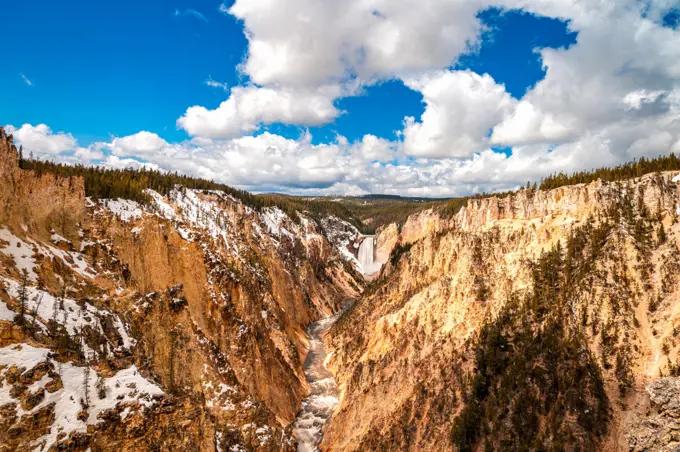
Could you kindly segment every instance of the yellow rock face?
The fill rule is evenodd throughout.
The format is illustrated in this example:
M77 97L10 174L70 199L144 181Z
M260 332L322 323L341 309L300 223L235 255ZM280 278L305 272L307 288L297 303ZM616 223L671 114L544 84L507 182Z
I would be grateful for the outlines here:
M678 184L672 181L673 173L653 174L621 184L597 182L545 191L522 190L508 197L472 200L451 219L439 218L436 212L426 211L410 217L402 229L396 246L410 245L394 265L388 263L381 280L329 334L326 347L333 352L329 364L341 388L341 399L325 431L323 450L449 450L453 447L450 434L455 417L465 407L466 375L474 375L474 354L469 353L481 328L493 320L511 297L533 292L532 274L536 260L559 243L565 247L574 230L587 223L597 224L612 214L611 206L628 194L637 212L645 207L651 240L644 252L633 231L622 223L611 229L586 279L594 285L575 288L579 294L566 322L582 325L589 351L599 363L612 413L607 435L594 440L602 450L627 450L631 424L645 413L648 397L643 387L662 373L667 375L677 359L678 344L675 334L680 326L677 289L662 281L676 280L680 255L678 248ZM625 394L619 388L624 370L629 368L632 381ZM657 242L661 223L669 237L662 245ZM620 354L630 361L628 367L613 363ZM617 331L605 343L602 329ZM394 238L394 231L385 232L385 243ZM663 301L650 309L659 295Z

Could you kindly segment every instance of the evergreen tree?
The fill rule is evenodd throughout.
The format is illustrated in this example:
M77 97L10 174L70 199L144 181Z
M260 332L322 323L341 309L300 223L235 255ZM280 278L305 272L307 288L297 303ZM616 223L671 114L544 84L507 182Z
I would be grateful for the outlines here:
M80 401L84 409L89 408L90 404L90 398L89 387L91 376L91 371L89 363L89 360L86 360L83 376L83 387L84 401Z
M44 297L44 287L43 283L42 278L38 278L38 283L36 295L34 300L35 306L33 311L33 315L31 325L31 330L35 335L36 327L36 319L41 305Z
M20 309L19 313L15 319L15 322L20 324L22 330L25 330L26 324L26 304L28 300L28 283L29 279L27 270L22 268L21 277L21 284L19 288L18 294L18 298L20 305Z

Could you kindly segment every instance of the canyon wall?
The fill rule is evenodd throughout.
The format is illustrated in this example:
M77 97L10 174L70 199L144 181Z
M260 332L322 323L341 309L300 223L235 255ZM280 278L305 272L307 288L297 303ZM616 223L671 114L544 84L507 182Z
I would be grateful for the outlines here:
M173 188L166 196L148 190L149 202L143 205L126 199L98 200L86 198L82 178L64 178L19 169L17 149L0 128L0 398L4 404L0 410L0 445L11 450L244 450L296 450L291 426L309 389L302 366L308 346L305 330L309 323L338 311L343 301L358 294L364 281L326 236L332 233L304 214L293 220L275 207L256 210L222 192Z
M650 402L646 387L662 375L677 375L679 317L677 282L680 261L678 213L679 191L674 173L660 173L621 183L596 182L544 191L523 190L504 198L473 199L450 220L430 210L410 217L380 278L338 322L326 339L330 355L328 362L341 388L340 402L325 432L322 450L516 450L520 448L565 450L627 450L630 444L643 444L642 433L662 436L665 448L676 443L667 433L676 419L657 424L647 419Z

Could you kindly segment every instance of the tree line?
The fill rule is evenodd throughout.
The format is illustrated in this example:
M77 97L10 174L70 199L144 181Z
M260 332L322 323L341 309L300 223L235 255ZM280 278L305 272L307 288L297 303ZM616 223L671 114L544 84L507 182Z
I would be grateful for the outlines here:
M661 156L652 159L642 158L611 168L606 167L588 171L575 172L570 175L562 172L551 175L542 179L538 188L545 190L556 188L567 185L571 185L592 182L600 179L611 182L625 180L640 177L646 174L664 171L680 170L680 159L673 153L667 156Z
M259 211L267 207L278 207L296 222L298 219L297 212L303 212L317 220L328 215L333 215L349 222L364 232L368 229L345 206L338 202L316 199L309 199L272 194L258 195L223 184L208 180L184 175L145 168L135 169L131 168L115 169L96 166L70 165L35 159L25 159L21 154L19 162L21 169L32 170L39 174L46 173L64 177L80 176L84 179L86 196L95 199L112 199L119 198L131 200L147 205L152 199L145 191L151 189L165 196L176 186L182 186L191 189L221 191L239 200L244 204Z

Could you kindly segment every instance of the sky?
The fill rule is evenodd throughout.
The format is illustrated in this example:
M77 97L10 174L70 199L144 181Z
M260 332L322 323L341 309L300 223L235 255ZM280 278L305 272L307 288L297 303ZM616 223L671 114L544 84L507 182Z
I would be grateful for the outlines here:
M677 0L292 0L178 1L160 0L104 2L78 1L62 2L6 0L0 34L6 64L0 72L0 122L14 137L15 142L39 159L116 168L143 166L204 177L255 192L358 195L372 193L441 197L511 189L553 173L596 168L680 151L680 11Z

